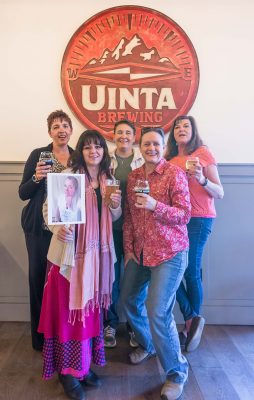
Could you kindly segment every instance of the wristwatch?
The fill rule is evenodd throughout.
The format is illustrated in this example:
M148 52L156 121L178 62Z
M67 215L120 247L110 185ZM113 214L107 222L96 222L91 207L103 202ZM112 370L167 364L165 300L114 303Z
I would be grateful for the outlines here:
M41 181L37 180L35 173L32 177L32 181L37 184Z
M203 184L199 184L204 187L208 184L208 179L209 178L205 177L205 180Z

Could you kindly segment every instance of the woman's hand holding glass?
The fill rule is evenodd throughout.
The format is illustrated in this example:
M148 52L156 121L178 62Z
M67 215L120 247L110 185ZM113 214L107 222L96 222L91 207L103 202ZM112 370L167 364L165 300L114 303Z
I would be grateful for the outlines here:
M154 198L149 195L150 191L150 189L148 181L143 179L138 179L135 185L134 189L136 196L136 201L135 205L137 208L141 208L146 209L152 211L155 209L157 202Z
M122 190L118 189L113 193L111 193L110 198L110 208L116 209L117 208L121 205L121 191Z
M199 158L197 157L191 157L186 161L186 165L187 175L194 178L201 184L205 181L205 177L203 173L203 169L199 161Z
M136 201L135 206L138 208L142 208L147 210L154 211L156 207L157 201L151 196L147 194L143 193L136 193Z
M48 173L52 172L53 158L53 156L51 152L41 152L39 160L36 165L35 174L37 182L43 179L46 178Z
M37 181L41 181L42 179L46 178L48 173L52 171L52 167L50 165L46 165L45 162L41 161L39 161L38 163L37 161L35 172L36 179Z
M74 239L74 225L69 225L71 226L66 225L62 225L59 229L57 233L57 237L60 241L65 242L72 242Z

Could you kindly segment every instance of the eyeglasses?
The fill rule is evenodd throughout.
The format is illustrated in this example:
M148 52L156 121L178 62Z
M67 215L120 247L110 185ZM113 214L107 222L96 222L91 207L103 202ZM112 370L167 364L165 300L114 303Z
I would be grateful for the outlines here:
M159 134L160 136L164 137L165 134L163 128L153 127L145 127L141 129L141 136L143 136L145 134L149 132L155 132Z

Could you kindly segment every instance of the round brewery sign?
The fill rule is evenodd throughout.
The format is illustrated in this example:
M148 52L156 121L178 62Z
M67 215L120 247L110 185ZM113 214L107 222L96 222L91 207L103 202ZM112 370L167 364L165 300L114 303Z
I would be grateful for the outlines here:
M184 31L171 19L162 13L145 7L135 6L122 6L105 10L95 15L83 24L74 34L68 44L63 57L61 73L62 88L66 99L70 107L82 123L87 127L99 130L107 139L112 140L114 122L123 119L128 119L136 124L138 135L142 126L161 126L168 131L174 118L178 115L186 114L193 104L198 90L199 78L198 60L192 43Z

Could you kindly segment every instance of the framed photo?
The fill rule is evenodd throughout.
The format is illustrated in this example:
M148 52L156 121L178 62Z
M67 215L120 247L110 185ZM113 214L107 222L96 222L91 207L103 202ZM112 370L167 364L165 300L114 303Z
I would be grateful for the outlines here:
M49 173L47 176L48 204L48 225L53 225L62 224L64 225L85 223L86 218L85 213L85 178L83 174L61 173Z

